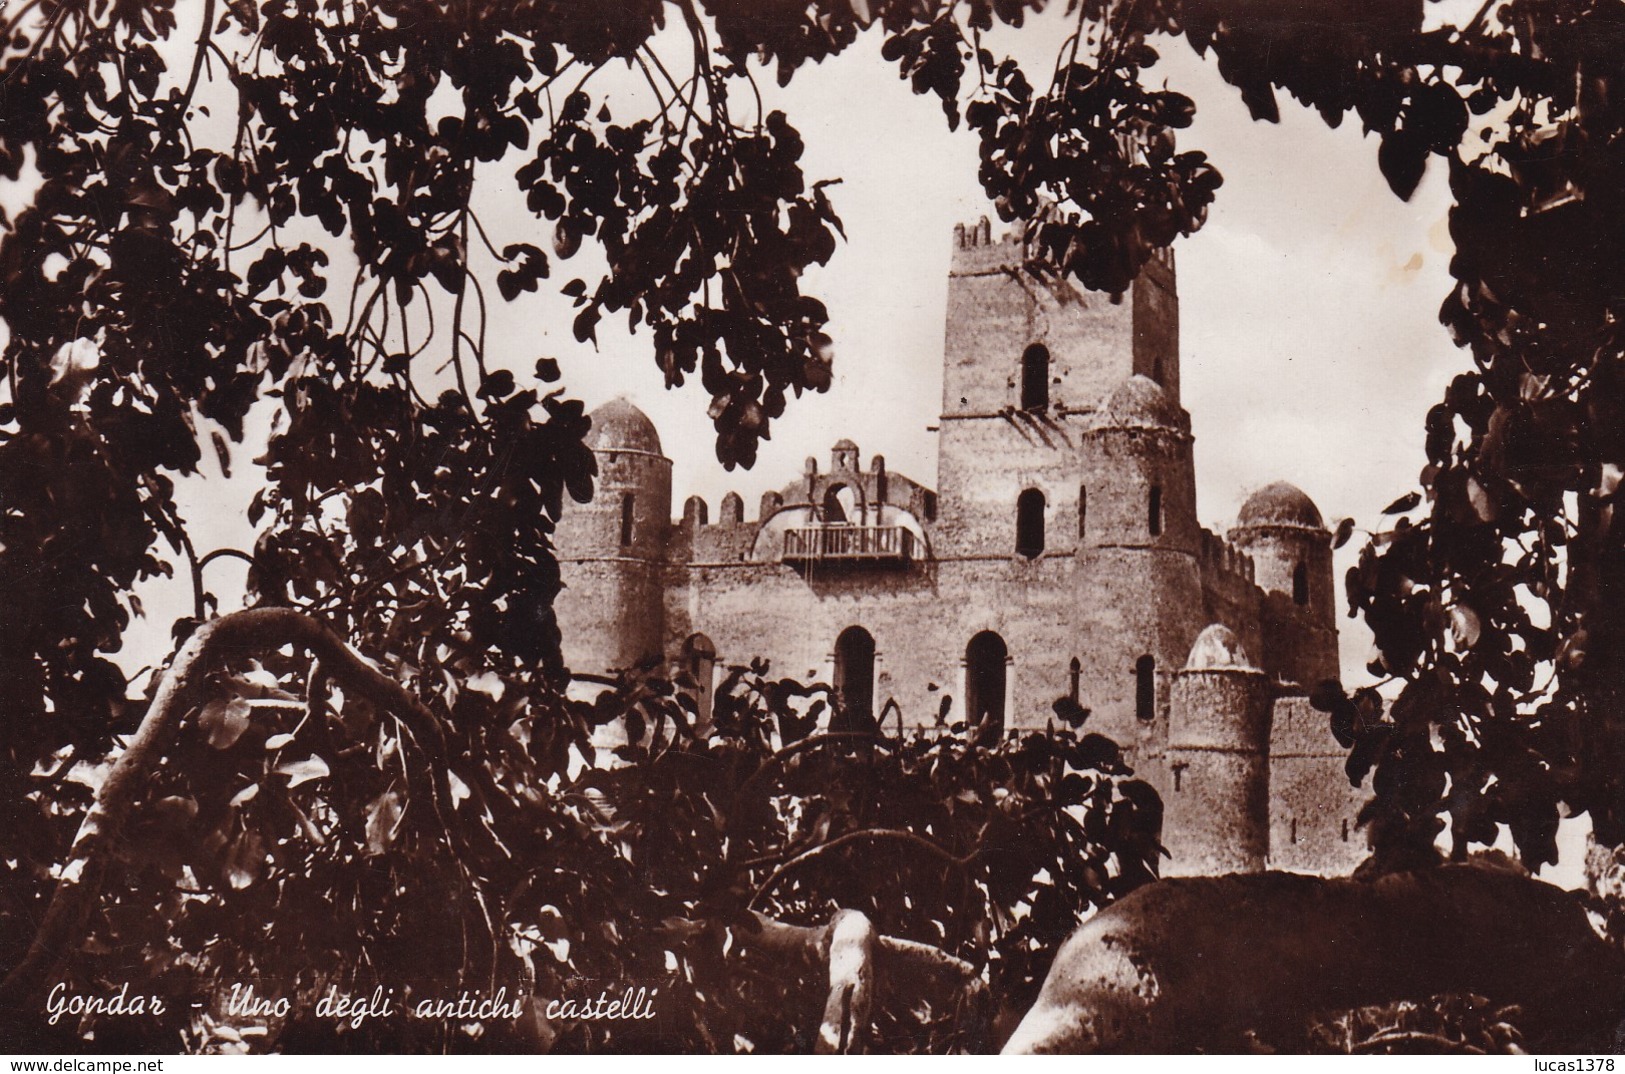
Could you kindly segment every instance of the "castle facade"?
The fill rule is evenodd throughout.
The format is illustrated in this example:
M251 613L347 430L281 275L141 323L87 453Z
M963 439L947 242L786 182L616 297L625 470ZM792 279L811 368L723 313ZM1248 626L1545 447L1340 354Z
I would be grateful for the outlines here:
M1320 681L1339 677L1330 534L1311 499L1284 482L1254 492L1225 536L1198 525L1190 419L1179 403L1178 303L1172 257L1152 261L1120 303L1064 284L1039 285L1020 271L1020 245L992 239L987 221L956 231L950 277L936 487L920 484L841 439L823 469L814 458L749 518L737 493L724 497L715 516L698 496L673 517L670 462L648 417L623 399L595 410L591 440L600 471L594 500L567 510L555 538L566 588L556 603L568 666L593 673L664 662L698 682L702 717L724 666L765 656L776 673L832 683L850 719L928 727L965 718L1011 729L1043 728L1063 696L1092 711L1087 727L1113 738L1164 800L1169 874L1271 869L1347 873L1365 854L1354 820L1362 797L1343 776L1343 755L1306 695Z

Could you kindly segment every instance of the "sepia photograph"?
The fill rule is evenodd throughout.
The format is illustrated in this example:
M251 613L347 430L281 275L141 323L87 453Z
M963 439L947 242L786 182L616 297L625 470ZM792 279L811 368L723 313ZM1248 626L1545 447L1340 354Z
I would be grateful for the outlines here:
M1625 1045L1625 521L1612 518L1625 470L1625 3L1620 0L0 0L0 1049L43 1071L162 1071L142 1056L744 1054L1563 1055L1605 1072Z

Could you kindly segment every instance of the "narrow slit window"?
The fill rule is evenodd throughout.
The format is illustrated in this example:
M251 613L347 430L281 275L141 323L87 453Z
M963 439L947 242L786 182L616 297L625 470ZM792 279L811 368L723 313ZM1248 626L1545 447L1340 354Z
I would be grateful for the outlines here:
M1075 656L1069 663L1069 697L1074 702L1078 702L1080 695L1081 663Z
M1160 536L1163 530L1162 505L1162 491L1160 486L1152 486L1149 492L1148 509L1148 527L1151 537Z
M1142 722L1151 722L1155 716L1156 691L1155 686L1155 659L1149 655L1144 655L1137 660L1135 665L1136 687L1135 698L1137 718Z
M1049 405L1050 353L1044 345L1035 343L1027 348L1022 357L1021 386L1021 409L1026 410L1043 410Z
M1025 489L1018 497L1017 516L1016 553L1030 559L1035 558L1043 552L1045 547L1045 498L1042 492L1036 489Z
M1300 563L1294 568L1292 581L1293 595L1294 602L1301 606L1306 606L1309 602L1309 589L1306 564Z
M624 493L621 499L620 526L620 543L623 548L632 544L635 513L635 505L633 493Z
M1078 496L1077 521L1077 534L1080 539L1085 537L1087 528L1087 487L1080 485Z

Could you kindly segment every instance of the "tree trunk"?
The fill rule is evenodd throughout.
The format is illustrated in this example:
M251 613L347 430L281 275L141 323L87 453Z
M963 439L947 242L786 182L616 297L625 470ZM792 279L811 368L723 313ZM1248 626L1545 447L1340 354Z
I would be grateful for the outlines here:
M1364 882L1276 873L1168 880L1143 887L1090 919L1063 945L1034 1005L1005 1047L1010 1052L1169 1052L1241 1050L1250 1033L1279 1047L1300 1048L1307 1019L1317 1013L1457 993L1522 1007L1526 1039L1556 1043L1614 1029L1625 995L1625 957L1597 936L1576 899L1555 887L1526 877L1473 865L1451 865Z
M225 653L270 651L288 645L311 652L334 683L403 721L419 747L428 753L435 809L450 803L447 750L438 719L400 684L377 669L318 621L292 608L260 608L233 613L200 625L176 654L130 744L114 764L82 822L56 888L25 957L0 981L0 1008L18 1009L48 986L47 975L85 934L86 926L101 889L109 849L116 844L125 825L187 714L203 699L202 684Z

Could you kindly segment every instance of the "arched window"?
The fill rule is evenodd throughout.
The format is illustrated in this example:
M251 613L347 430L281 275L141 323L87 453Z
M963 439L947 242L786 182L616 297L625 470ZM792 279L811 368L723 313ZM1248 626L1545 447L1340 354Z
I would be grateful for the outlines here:
M1085 537L1087 526L1087 491L1086 486L1080 485L1078 495L1077 518L1077 536L1081 539Z
M1021 409L1026 410L1041 410L1047 408L1049 401L1049 377L1050 355L1045 345L1035 343L1025 349L1022 357L1021 396Z
M1081 663L1075 656L1069 663L1069 691L1068 695L1073 702L1078 702L1080 695Z
M1309 603L1309 589L1306 564L1300 563L1294 568L1292 580L1293 601L1302 607Z
M1152 486L1149 491L1148 506L1148 529L1151 536L1160 536L1163 530L1162 493L1160 486Z
M967 720L971 725L984 724L1002 735L1005 716L1005 703L1008 651L1004 640L996 632L984 631L971 638L966 649L966 702Z
M852 490L842 483L828 487L823 500L823 520L828 523L844 523L853 521L853 515L857 513L857 502Z
M698 722L703 726L709 724L712 712L716 657L715 645L704 633L696 633L685 641L682 653L682 670L693 683Z
M632 493L623 493L620 506L620 543L623 548L632 544L635 513L634 497Z
M1045 545L1044 522L1045 498L1041 490L1029 488L1019 493L1017 505L1016 553L1030 559L1034 558L1043 552Z
M1154 719L1156 702L1155 661L1151 655L1143 655L1136 661L1135 668L1136 685L1135 694L1136 715L1141 722L1149 722Z
M875 641L868 631L857 625L843 631L836 640L834 664L834 683L838 701L845 719L845 727L835 729L874 730L874 685Z

